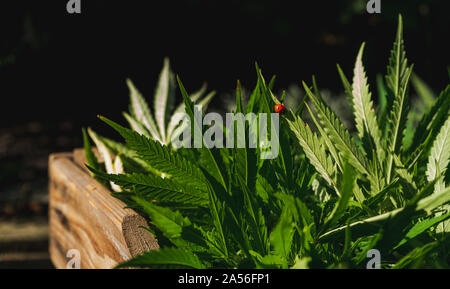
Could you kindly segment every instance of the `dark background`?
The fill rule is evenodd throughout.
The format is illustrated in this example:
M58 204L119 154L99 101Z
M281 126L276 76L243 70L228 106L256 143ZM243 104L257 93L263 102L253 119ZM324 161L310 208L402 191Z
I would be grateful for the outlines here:
M81 127L91 126L103 135L118 137L111 129L96 118L99 113L123 123L121 112L127 109L129 99L125 80L128 76L148 99L152 96L164 56L170 57L172 69L179 74L188 92L198 89L204 81L208 81L208 87L218 92L209 110L225 110L226 99L231 97L238 78L244 87L252 88L256 81L254 62L259 62L266 79L277 73L276 92L303 80L310 81L312 73L316 75L320 87L328 89L332 95L339 95L343 90L334 64L339 63L350 79L357 52L362 42L366 42L364 62L373 92L376 73L384 73L396 30L398 13L402 13L404 18L404 36L408 58L415 64L415 72L438 93L448 82L449 0L382 0L382 14L369 15L365 8L367 0L329 1L322 0L296 1L279 1L257 0L245 1L225 0L131 1L81 0L83 13L70 15L66 11L67 0L49 1L16 1L0 1L0 268L47 268L52 266L48 257L47 245L48 227L47 223L48 189L47 162L50 153L70 150L82 146ZM17 240L10 237L27 231L27 236Z
M95 115L101 113L117 118L122 110L126 110L128 99L125 78L130 76L145 96L151 97L164 56L170 56L173 70L180 75L188 90L197 89L204 80L219 93L232 90L238 78L249 88L255 84L254 62L258 61L266 77L278 74L277 88L284 88L289 84L307 80L314 74L318 77L319 85L337 91L342 90L334 64L339 63L350 78L354 61L360 44L366 40L365 65L372 83L376 72L384 73L395 32L398 12L403 14L405 25L405 39L408 58L415 63L415 71L436 90L440 90L447 82L449 22L449 1L427 0L382 0L382 14L370 15L365 10L366 0L330 1L271 1L263 0L241 1L184 0L172 1L128 1L82 0L82 13L70 15L66 12L66 0L54 1L3 1L0 5L0 67L1 127L9 126L13 123L34 120L53 121L74 120L83 125L95 123ZM221 105L217 99L213 105Z

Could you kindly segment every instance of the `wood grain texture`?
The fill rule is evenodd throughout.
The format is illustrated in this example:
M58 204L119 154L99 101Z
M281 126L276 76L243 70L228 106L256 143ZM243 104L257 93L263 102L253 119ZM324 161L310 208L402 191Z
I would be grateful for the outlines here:
M65 268L70 258L66 256L69 250L74 249L80 251L80 262L81 268L110 268L142 252L159 248L157 240L147 231L139 227L148 226L146 220L131 209L125 209L125 204L119 200L111 196L110 191L91 177L87 171L77 164L84 164L83 158L76 149L75 153L59 153L50 155L49 160L49 224L50 228L49 249L52 261L57 268ZM76 155L77 163L73 160Z

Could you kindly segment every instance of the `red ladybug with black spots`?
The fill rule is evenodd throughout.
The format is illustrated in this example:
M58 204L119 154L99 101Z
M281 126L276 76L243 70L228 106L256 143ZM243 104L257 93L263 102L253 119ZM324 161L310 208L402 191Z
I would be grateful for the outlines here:
M276 104L274 108L276 113L282 114L286 109L286 107L282 104Z

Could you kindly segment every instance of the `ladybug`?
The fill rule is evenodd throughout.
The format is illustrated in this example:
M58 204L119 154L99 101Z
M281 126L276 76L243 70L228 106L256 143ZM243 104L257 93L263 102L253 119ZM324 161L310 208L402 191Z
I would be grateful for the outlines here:
M276 104L274 108L275 110L275 112L280 113L280 114L284 112L286 108L283 104Z

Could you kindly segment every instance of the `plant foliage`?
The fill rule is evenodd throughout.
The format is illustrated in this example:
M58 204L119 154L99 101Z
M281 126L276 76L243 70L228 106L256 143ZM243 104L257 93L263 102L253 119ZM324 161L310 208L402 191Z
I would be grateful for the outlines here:
M130 81L130 112L124 114L131 130L103 116L99 117L123 137L125 145L100 136L91 130L84 134L87 163L94 176L110 184L116 196L148 218L162 249L147 252L120 265L154 268L366 268L368 250L379 249L383 268L450 268L449 223L450 188L448 184L448 167L450 152L449 84L436 99L423 82L414 77L416 89L427 99L429 106L416 125L407 124L409 109L409 84L413 67L407 61L403 36L402 19L399 15L399 22L385 77L376 78L378 102L373 97L363 63L364 43L357 54L351 83L338 65L338 72L354 114L355 132L348 130L320 94L315 78L310 85L302 83L308 97L295 112L288 108L281 116L278 137L280 152L275 159L261 159L262 147L207 148L204 144L200 147L173 149L170 141L182 119L175 113L183 111L194 120L195 103L207 104L213 94L201 98L205 90L189 95L179 77L173 76L166 58L154 97L154 111L153 115L145 100ZM279 99L272 93L275 77L267 84L257 64L257 82L245 105L240 83L236 90L236 113L255 113L257 122L261 113L272 113L285 95ZM177 82L184 102L171 111ZM102 165L95 157L88 138L88 133L103 158ZM193 120L187 128L202 133L206 130L201 123ZM306 123L304 113L310 113L311 124ZM251 136L259 131L251 131L246 136L246 145ZM277 134L276 130L269 130L269 134ZM250 125L245 122L246 132ZM229 135L236 131L225 131Z

